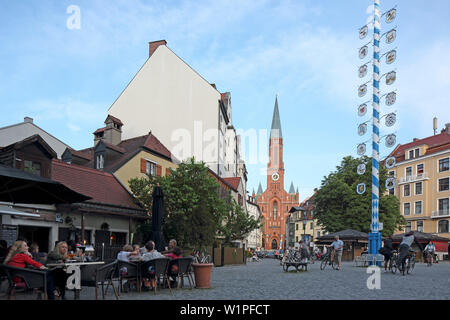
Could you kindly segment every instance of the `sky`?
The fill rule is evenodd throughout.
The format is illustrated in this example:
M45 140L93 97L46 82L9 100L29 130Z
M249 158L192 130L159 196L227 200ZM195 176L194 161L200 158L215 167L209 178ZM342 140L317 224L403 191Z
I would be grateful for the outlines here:
M371 155L371 121L366 136L358 137L357 128L360 123L371 120L371 111L364 117L358 117L357 106L371 98L371 87L366 97L358 98L357 87L372 78L370 73L363 79L358 78L358 67L371 60L372 48L365 59L358 59L358 49L373 39L371 33L363 40L359 40L359 29L368 22L371 0L333 1L329 0L173 1L128 0L124 1L56 1L34 0L10 1L2 0L0 6L0 127L22 122L25 116L33 118L35 124L77 150L93 146L93 132L102 126L111 105L148 58L148 42L165 39L168 47L221 92L230 92L234 128L244 130L270 129L275 99L277 94L284 143L285 189L289 189L291 182L299 189L301 201L312 195L314 188L319 188L323 178L336 169L344 156L357 157L356 148L359 143L369 141L366 154ZM381 103L381 115L396 111L397 121L393 127L380 126L380 159L385 157L394 149L385 147L383 137L395 132L398 144L408 143L414 138L423 138L433 134L432 119L437 116L439 132L450 120L450 61L447 56L450 51L450 0L381 0L382 13L397 5L397 19L389 25L382 19L381 33L397 27L397 38L391 45L381 41L381 53L397 48L397 60L392 65L381 62L381 75L395 69L398 79L390 86L381 84L381 95L396 89L397 101L391 108ZM248 182L247 188L250 193L261 183L265 190L267 161L263 156L255 162L247 158Z

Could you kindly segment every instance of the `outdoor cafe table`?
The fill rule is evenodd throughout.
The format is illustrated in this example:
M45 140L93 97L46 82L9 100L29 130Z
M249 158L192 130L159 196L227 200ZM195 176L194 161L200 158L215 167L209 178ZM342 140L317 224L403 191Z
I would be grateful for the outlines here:
M66 287L70 290L74 290L74 299L78 301L80 297L81 283L81 267L89 265L97 265L104 264L104 261L92 262L86 262L68 261L64 262L66 263L62 263L46 264L50 269L54 269L60 267L65 268L66 272L69 276L66 283Z

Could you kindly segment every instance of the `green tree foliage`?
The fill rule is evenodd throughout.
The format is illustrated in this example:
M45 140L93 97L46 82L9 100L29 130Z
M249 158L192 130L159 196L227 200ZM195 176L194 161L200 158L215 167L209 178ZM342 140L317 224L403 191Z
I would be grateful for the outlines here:
M320 224L329 232L336 232L345 229L352 229L364 232L370 232L371 222L372 192L371 194L372 178L372 169L371 158L365 156L361 158L357 159L347 155L341 162L336 171L331 173L326 177L322 181L321 187L318 191L314 199L315 207L315 216ZM395 196L386 194L385 182L387 177L387 171L384 167L380 165L380 185L379 219L383 224L383 228L382 232L383 236L392 235L397 228L401 228L405 223L405 219L400 213L398 200ZM366 183L366 189L365 193L361 195L357 194L356 190L358 183ZM362 163L366 163L366 172L362 175L358 175L357 170L357 166Z
M181 163L176 170L171 170L170 176L137 178L129 180L131 190L139 201L151 212L152 193L156 183L160 184L164 194L164 202L166 215L163 223L165 239L176 238L180 246L198 249L207 246L211 246L219 236L228 241L239 239L255 228L260 227L253 218L248 216L236 202L232 201L230 193L221 192L219 183L208 173L208 167L202 162L196 163L194 157ZM147 228L138 228L142 231Z

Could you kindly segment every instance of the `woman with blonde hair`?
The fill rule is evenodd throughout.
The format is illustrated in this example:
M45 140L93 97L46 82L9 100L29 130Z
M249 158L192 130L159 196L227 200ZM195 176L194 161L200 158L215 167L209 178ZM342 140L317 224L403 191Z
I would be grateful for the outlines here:
M64 263L68 258L68 245L66 241L62 241L57 243L53 251L48 254L47 259L47 264L51 264ZM57 267L51 271L53 275L55 283L55 287L59 290L60 296L63 300L65 297L65 292L66 284L68 276L64 268L60 267Z
M27 243L24 241L16 241L12 246L7 256L4 261L4 264L15 267L20 268L24 268L28 265L31 265L41 270L47 270L47 267L36 261L32 259L32 254L27 250L29 249ZM54 289L53 278L50 273L47 276L47 291L48 299L53 300L54 298ZM16 283L22 282L22 279L20 277L16 277L12 280Z

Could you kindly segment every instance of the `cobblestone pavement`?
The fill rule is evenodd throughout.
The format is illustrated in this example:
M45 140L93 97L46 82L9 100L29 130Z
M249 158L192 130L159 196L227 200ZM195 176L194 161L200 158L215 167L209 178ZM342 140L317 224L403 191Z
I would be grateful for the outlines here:
M244 265L235 265L213 268L210 289L191 289L187 288L172 290L172 295L167 288L160 290L155 296L153 292L138 292L121 293L120 300L168 300L172 299L179 300L322 300L342 299L347 300L369 300L392 299L409 300L413 299L450 300L450 265L447 261L428 267L422 263L417 263L412 274L403 276L399 274L384 273L384 268L381 272L381 289L371 290L367 288L367 281L371 274L366 273L368 269L360 267L354 267L352 262L344 262L341 271L334 270L329 266L324 270L320 270L319 263L309 264L307 272L284 272L278 260L272 259L264 259L260 262L251 262ZM81 300L95 300L94 288L83 288L81 292ZM116 300L110 288L106 300ZM73 293L68 291L66 299L72 299ZM5 299L3 287L1 299ZM35 296L29 296L28 299L35 299Z

